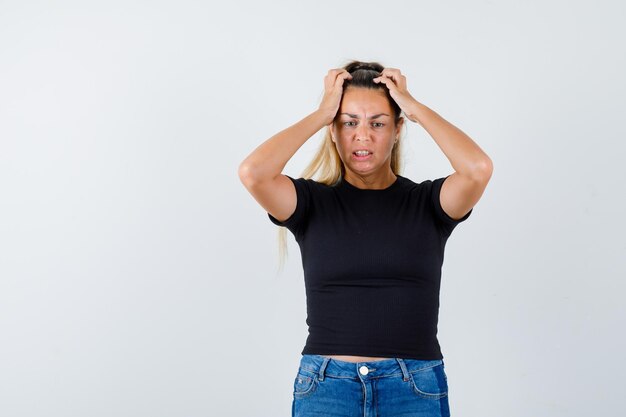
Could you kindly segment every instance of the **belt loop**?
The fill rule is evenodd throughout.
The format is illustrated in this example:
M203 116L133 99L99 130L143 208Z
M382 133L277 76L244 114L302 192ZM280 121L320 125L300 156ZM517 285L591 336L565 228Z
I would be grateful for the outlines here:
M404 381L408 381L409 379L409 373L407 369L406 365L403 359L401 358L396 358L396 359L399 364L402 371Z
M324 359L322 363L318 372L319 374L319 381L323 381L326 367L329 362L331 358L323 356Z

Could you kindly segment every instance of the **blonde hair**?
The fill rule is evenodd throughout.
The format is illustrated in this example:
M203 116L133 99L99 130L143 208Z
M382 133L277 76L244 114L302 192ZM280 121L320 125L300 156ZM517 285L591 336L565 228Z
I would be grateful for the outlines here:
M337 183L345 174L345 168L336 147L332 139L330 127L326 125L323 139L315 155L299 176L306 179L314 179L316 182L331 186ZM358 61L352 61L343 67L353 74L353 79L348 82L344 82L344 90L349 86L364 88L383 89L387 92L387 97L395 113L394 121L397 123L401 116L401 110L389 94L387 87L383 83L377 84L370 80L377 77L384 67L378 63L366 63ZM398 175L403 171L402 163L401 136L393 146L390 161L390 166L393 173ZM288 253L286 240L287 236L287 228L278 226L279 266L278 271L282 271ZM317 173L317 178L313 178Z

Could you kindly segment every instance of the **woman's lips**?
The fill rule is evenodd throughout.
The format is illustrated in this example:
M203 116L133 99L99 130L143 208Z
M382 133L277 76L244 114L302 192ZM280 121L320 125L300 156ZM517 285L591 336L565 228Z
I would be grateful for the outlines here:
M352 153L353 160L354 159L358 161L362 161L367 160L371 158L373 154L371 153L368 154L363 156L360 156L354 153Z

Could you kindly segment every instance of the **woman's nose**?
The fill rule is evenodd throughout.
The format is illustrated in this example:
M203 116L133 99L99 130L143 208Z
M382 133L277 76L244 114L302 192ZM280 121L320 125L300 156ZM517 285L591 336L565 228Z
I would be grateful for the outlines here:
M367 125L365 124L360 124L357 128L356 132L357 138L364 139L368 138L369 136L369 130Z

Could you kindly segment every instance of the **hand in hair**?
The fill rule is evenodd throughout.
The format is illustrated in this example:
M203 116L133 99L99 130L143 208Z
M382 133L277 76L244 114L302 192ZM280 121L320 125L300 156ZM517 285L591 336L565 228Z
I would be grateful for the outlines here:
M325 113L327 122L326 125L332 123L339 109L343 92L343 86L344 80L352 78L352 75L344 69L340 68L341 69L331 69L325 77L324 84L325 91L320 105L319 110Z
M372 80L376 83L382 82L387 86L390 95L409 119L414 122L418 121L413 115L413 109L417 102L408 91L407 86L406 77L402 75L399 69L390 68L386 68L380 73L382 75Z

